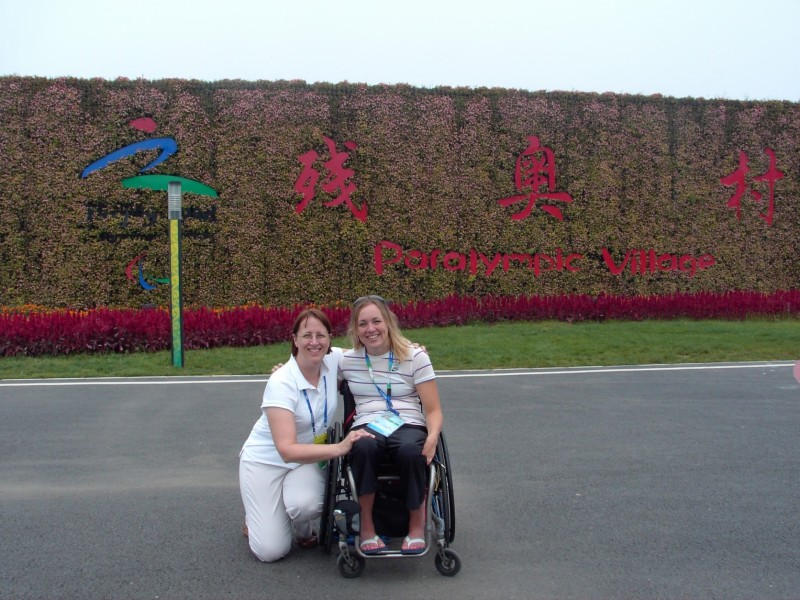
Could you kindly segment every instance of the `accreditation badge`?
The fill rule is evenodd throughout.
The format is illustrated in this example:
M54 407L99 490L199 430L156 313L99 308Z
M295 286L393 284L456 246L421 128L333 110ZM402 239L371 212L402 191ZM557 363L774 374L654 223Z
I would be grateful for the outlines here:
M326 430L325 432L315 435L313 444L326 444L328 440L328 434ZM321 461L317 464L321 469L325 469L327 466L327 461Z
M369 423L366 427L386 437L388 437L404 424L403 419L398 415L390 411L386 411L377 419Z

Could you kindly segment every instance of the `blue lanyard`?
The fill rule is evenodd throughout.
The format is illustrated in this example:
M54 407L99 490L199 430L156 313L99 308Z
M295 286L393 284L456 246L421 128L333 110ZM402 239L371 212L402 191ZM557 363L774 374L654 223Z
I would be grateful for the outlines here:
M386 401L387 409L394 414L399 416L399 413L393 407L391 399L391 375L393 363L393 350L390 349L388 361L388 370L386 387L387 389L385 393L383 392L375 381L372 367L370 359L365 348L365 361L373 384L382 398Z
M325 390L324 395L324 428L327 432L328 414L327 387L326 376L323 376L323 385ZM301 390L303 391L311 419L312 430L312 434L316 437L316 433L314 413L310 402L309 397L305 389Z

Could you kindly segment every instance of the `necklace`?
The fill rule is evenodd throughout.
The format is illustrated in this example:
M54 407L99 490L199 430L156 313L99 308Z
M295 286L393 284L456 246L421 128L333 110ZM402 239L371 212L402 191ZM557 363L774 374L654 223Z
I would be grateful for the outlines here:
M327 385L326 376L323 376L324 398L324 412L323 416L324 420L323 426L323 430L327 431L328 421L328 408ZM309 397L306 390L303 388L303 392L310 415L311 419L312 431L313 436L316 438L316 432L314 412L311 405Z
M365 349L364 355L366 364L373 384L382 398L386 401L387 406L387 410L397 415L398 413L393 407L391 399L391 375L393 364L393 350L389 350L387 379L385 392L380 388L375 380L371 361L368 354Z

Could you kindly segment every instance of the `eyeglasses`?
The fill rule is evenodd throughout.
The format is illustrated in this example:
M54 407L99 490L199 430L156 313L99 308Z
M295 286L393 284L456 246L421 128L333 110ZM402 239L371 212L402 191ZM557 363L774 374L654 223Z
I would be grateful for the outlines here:
M299 338L305 342L311 342L312 340L317 341L325 341L330 337L326 334L321 333L317 334L306 333Z

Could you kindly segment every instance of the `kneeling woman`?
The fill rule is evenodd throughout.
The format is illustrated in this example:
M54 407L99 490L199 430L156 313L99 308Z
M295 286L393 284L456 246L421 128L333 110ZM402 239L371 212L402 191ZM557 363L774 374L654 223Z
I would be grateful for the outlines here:
M377 468L388 458L397 465L406 491L405 504L409 511L408 535L403 542L401 552L405 554L418 554L425 550L425 497L427 485L427 467L433 459L442 427L443 417L434 371L427 353L413 346L401 333L396 316L380 296L368 296L357 299L352 308L348 332L354 348L344 353L341 369L355 399L356 413L352 431L368 431L375 435L354 442L350 455L350 464L353 470L361 510L360 533L362 553L376 553L385 549L385 545L376 532L372 515L377 489Z
M326 434L329 421L335 413L338 399L337 376L342 349L331 349L331 325L326 315L317 309L306 309L299 314L294 323L292 339L292 356L288 362L272 374L266 385L261 406L262 414L241 450L239 473L241 494L246 514L245 526L251 550L261 560L267 562L278 560L289 552L292 542L292 527L300 547L316 546L316 538L312 530L312 521L321 515L325 481L325 472L318 463L348 454L355 440L372 435L366 431L352 431L339 444L326 444Z

